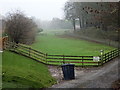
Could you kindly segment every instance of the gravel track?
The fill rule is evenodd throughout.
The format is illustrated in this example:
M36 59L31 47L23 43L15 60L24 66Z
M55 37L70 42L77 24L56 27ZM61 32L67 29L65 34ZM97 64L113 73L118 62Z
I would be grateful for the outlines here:
M63 78L61 67L55 66L48 66L51 73L53 77L55 77L57 80L58 81L57 84L54 85L50 88L111 88L112 83L120 78L118 71L120 71L120 65L118 65L118 61L120 60L120 57L117 58L107 63L100 67L87 68L75 67L75 79L73 80L65 80L61 79Z

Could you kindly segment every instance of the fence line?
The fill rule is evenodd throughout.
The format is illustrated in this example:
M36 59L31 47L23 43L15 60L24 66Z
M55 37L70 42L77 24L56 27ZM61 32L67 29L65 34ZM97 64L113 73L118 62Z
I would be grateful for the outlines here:
M38 51L30 47L20 44L16 44L12 42L8 42L4 43L4 49L11 50L9 51L15 52L28 57L36 60L45 64L54 65L70 64L75 64L77 66L83 66L81 67L88 66L100 66L108 62L114 58L118 57L120 54L120 49L116 49L104 54L100 56L98 57L100 57L100 61L93 61L93 56L83 56L67 55L52 55Z
M113 59L119 56L120 54L120 49L116 49L114 50L113 50L103 55L102 54L102 58L103 62L102 61L103 64L108 62Z

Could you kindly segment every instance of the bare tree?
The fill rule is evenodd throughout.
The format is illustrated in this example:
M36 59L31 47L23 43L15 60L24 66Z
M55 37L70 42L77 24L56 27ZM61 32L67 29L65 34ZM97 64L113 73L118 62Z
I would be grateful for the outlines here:
M22 43L29 44L33 43L35 39L36 30L37 26L33 21L31 18L29 18L22 13L23 12L16 10L18 11L16 11L12 13L8 13L6 20L6 21L5 25L6 23L5 30L9 37L11 41L18 43Z
M66 2L64 7L65 17L66 19L71 20L73 25L74 31L75 33L76 27L75 28L76 23L76 18L77 18L75 9L74 4L73 2Z

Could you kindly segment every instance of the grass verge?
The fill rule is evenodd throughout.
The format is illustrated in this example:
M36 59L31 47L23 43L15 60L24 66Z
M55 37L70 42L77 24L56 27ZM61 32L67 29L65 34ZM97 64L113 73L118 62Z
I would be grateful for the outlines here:
M32 60L32 59L27 58L23 56L21 56L17 54L7 51L6 51L4 52L3 53L2 66L2 70L3 88L41 88L48 87L57 82L56 81L52 76L51 76L49 71L48 70L47 66L46 66L42 64Z

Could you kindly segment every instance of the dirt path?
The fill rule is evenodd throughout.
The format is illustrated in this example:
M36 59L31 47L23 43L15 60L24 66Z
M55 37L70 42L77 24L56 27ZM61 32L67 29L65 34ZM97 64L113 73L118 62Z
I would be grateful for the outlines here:
M118 69L120 69L120 65L118 65L118 61L120 60L120 56L119 58L116 58L116 59L109 62L102 67L87 68L75 67L75 79L73 80L62 80L63 76L62 78L62 74L61 67L53 66L49 66L49 69L52 74L52 76L56 78L58 80L58 84L52 86L52 88L111 88L112 81L113 82L117 80L118 80L119 76L118 75Z

